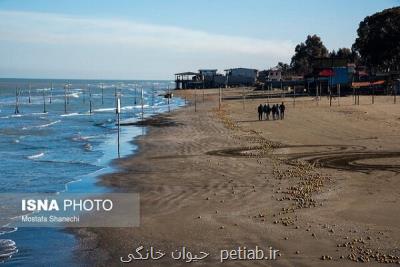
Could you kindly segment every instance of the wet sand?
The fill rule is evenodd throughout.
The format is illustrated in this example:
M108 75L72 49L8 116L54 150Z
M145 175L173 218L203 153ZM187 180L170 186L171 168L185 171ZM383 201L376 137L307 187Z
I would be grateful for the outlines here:
M398 266L400 253L400 188L400 132L400 104L392 105L393 99L387 96L375 97L375 105L370 104L370 97L360 97L361 106L355 106L351 97L335 99L331 108L327 99L323 98L318 103L311 98L285 99L269 99L278 102L285 101L287 109L285 121L257 121L256 107L268 99L252 99L223 101L221 111L218 110L217 90L207 90L204 97L201 90L197 94L196 112L193 104L194 96L192 91L178 92L181 96L193 101L191 105L147 123L148 134L136 140L140 152L134 156L117 161L122 172L102 177L102 183L122 192L139 192L141 199L141 226L136 228L112 229L82 229L78 231L82 244L78 251L79 260L88 262L90 266L121 266L120 257L125 257L139 246L152 247L168 252L184 246L197 253L201 251L210 253L209 257L191 265L218 266L220 250L244 246L250 248L261 247L266 250L270 247L280 250L278 259L273 261L226 261L222 265L231 266L359 266L359 262L370 262L369 265ZM183 266L188 264L165 257L157 261L133 261L127 266ZM224 91L224 96L240 95L241 89Z

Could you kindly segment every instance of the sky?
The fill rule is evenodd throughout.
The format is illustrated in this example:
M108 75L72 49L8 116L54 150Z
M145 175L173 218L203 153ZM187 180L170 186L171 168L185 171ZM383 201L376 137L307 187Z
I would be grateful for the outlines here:
M387 8L400 5L400 0L303 0L270 0L112 0L0 0L0 78L55 78L82 79L174 79L173 73L209 68L218 69L221 73L225 68L244 67L260 69L267 69L276 65L279 61L290 63L296 44L304 41L309 34L318 34L329 50L352 46L355 39L358 24L367 16Z

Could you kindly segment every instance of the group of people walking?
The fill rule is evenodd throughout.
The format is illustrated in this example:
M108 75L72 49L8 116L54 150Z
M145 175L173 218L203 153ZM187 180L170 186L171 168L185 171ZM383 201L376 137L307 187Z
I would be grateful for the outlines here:
M259 120L263 120L264 118L267 120L269 120L271 115L273 120L283 120L284 118L285 110L285 106L283 102L279 105L280 104L275 104L271 106L268 104L263 104L265 105L260 104L258 107L258 115Z

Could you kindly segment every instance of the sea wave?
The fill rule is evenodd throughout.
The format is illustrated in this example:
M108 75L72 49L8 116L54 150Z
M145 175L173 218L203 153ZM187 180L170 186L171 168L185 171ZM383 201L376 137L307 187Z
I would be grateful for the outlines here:
M87 115L89 114L81 113L69 113L60 115L61 117L65 117L78 116L82 116Z
M12 257L12 255L18 252L18 250L16 244L13 240L9 239L0 239L0 263Z
M44 156L44 153L42 152L37 154L36 154L26 157L29 159L36 159Z
M115 112L116 108L112 107L113 108L105 108L95 109L94 112ZM134 105L130 106L125 106L121 107L121 110L128 110L137 109L143 107L140 105ZM150 105L146 104L142 106L145 108L150 107L148 106Z
M50 122L50 123L37 126L34 127L38 128L44 128L58 123L62 121L61 120L57 120L57 121Z
M69 97L79 98L79 93L77 92L75 93L68 94Z

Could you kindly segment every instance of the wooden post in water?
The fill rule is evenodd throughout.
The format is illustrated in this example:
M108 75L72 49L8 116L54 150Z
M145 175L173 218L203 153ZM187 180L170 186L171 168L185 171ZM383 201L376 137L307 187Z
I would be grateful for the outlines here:
M46 101L45 94L45 90L42 90L43 98L43 113L47 113L46 110Z
M168 108L168 112L170 112L170 98L172 97L170 91L170 85L168 85L167 88L167 98Z
M337 84L338 88L337 87L338 93L338 104L340 107L340 103L341 91L341 85L339 84Z
M20 88L16 87L16 99L15 106L15 110L14 114L18 114L20 113L19 108L19 93L20 95L19 89Z
M67 85L66 89L67 87L67 92L66 96L67 104L69 104L69 99L70 85L68 81Z
M89 114L92 114L92 96L91 89L89 86Z
M86 99L86 92L88 88L88 84L87 83L84 89L83 87L83 102L85 105Z
M102 101L102 105L104 105L104 83L101 83L101 87Z
M153 82L152 89L152 106L154 109L155 101L155 86Z
M52 96L53 86L53 82L51 82L50 87L50 93L49 102L51 105L52 101Z
M143 86L141 89L141 120L143 124L144 118L144 99Z
M64 86L64 112L66 115L67 111L67 88L65 84Z
M117 88L115 85L114 90L114 97L115 99L114 100L116 106L117 104Z
M134 84L134 104L136 107L137 103L137 86L138 85Z
M28 99L28 103L31 103L31 83L29 83L29 93L28 91L29 94Z
M120 97L119 95L116 102L116 106L117 122L117 132L118 130L117 139L117 144L118 158L120 158L120 116L121 108Z

